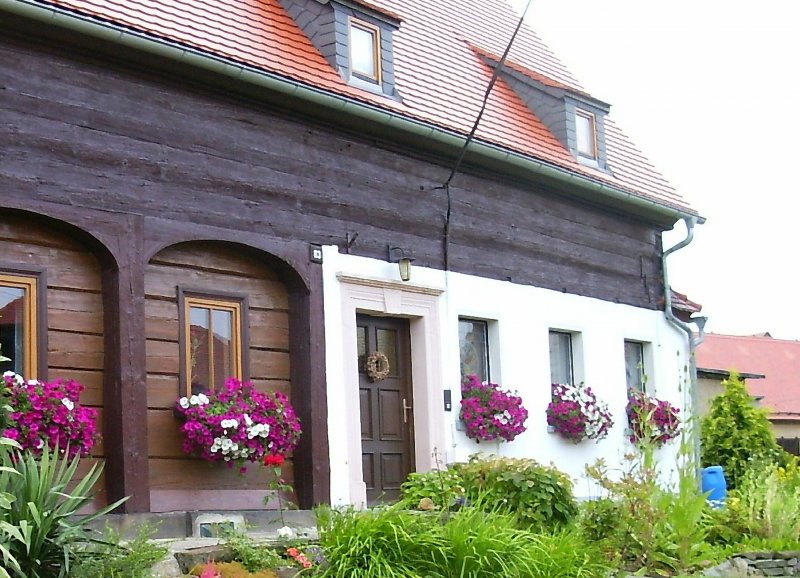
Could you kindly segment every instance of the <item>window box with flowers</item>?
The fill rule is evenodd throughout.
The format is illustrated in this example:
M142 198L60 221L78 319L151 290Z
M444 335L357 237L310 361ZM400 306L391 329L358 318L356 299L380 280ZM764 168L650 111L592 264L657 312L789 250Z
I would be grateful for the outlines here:
M637 446L644 443L653 443L657 446L661 446L678 436L680 432L680 409L672 405L667 401L654 398L642 392L634 390L629 390L628 397L628 402L626 410L629 428L629 441Z
M231 466L237 464L244 469L244 462L263 463L270 456L285 457L295 449L301 434L301 426L293 408L286 395L278 392L268 393L257 391L251 383L229 378L223 389L180 398L176 403L176 414L185 421L180 429L184 436L183 449L185 453L210 461L222 461Z
M462 385L461 390L462 394L460 419L464 422L467 436L477 442L502 440L511 441L526 430L525 423L529 414L522 404L522 398L505 390L501 390L499 385L488 382L482 383L477 375L470 375Z
M23 450L33 452L37 457L45 446L66 453L70 459L78 454L87 456L98 439L96 420L97 410L82 406L78 400L84 387L74 380L46 382L33 379L27 380L14 372L8 371L3 374L0 386L4 388L4 396L10 409L5 429L2 436L16 441Z
M546 411L548 425L557 433L569 441L577 444L586 439L591 439L598 441L606 437L613 424L613 420L607 404L598 400L591 388L583 385L561 384L551 384L551 391L552 399Z

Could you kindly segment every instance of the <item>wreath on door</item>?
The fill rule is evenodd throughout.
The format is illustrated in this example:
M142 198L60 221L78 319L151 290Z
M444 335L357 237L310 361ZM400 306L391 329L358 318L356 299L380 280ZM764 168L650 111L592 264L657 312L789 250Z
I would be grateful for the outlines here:
M390 366L387 356L382 352L376 351L368 356L366 362L366 373L370 380L374 382L385 379L390 373Z

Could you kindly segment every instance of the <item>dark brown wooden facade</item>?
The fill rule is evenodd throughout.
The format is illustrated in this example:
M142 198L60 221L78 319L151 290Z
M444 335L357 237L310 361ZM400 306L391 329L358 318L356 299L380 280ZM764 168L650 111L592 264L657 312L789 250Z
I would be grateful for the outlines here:
M91 404L103 407L107 492L110 500L129 494L128 511L149 511L151 490L187 488L206 471L180 456L175 421L169 410L178 393L175 286L243 286L262 303L250 313L254 337L250 373L260 387L287 387L306 431L294 458L294 483L301 506L327 501L329 493L323 311L321 266L309 260L309 244L345 246L346 237L359 234L349 252L385 260L387 244L408 248L420 266L443 269L445 196L437 187L448 177L448 160L392 140L360 137L358 127L340 127L304 119L296 112L193 80L191 70L147 72L149 67L124 58L98 57L110 47L95 44L89 51L77 37L35 42L0 28L0 265L33 265L46 270L48 285L48 377L74 377L89 385ZM472 167L451 187L453 218L449 241L449 269L657 310L662 295L660 226L549 189L541 183L523 182ZM224 474L206 479L207 488L245 488L262 480L242 482Z

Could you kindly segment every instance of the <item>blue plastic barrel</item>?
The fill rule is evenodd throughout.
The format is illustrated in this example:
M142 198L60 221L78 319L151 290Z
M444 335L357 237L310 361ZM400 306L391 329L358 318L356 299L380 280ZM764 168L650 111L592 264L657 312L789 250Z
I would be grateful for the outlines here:
M712 502L720 503L724 501L727 495L727 486L724 474L724 469L720 466L710 466L703 469L701 479L701 488L704 493L710 492L707 499Z

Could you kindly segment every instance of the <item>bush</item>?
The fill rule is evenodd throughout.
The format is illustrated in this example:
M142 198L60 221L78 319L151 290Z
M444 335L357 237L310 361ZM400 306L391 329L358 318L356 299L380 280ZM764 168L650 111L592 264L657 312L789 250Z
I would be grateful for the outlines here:
M136 537L124 546L120 542L120 536L116 532L108 531L103 543L93 545L86 549L79 552L77 560L69 576L76 578L150 578L152 567L167 555L168 549L149 540L155 532L152 527L146 524L138 529Z
M754 402L746 390L744 383L736 373L732 372L730 378L723 381L725 392L713 399L709 413L701 421L702 441L702 461L704 466L719 465L724 468L729 488L736 488L751 464L765 464L772 463L785 465L790 457L777 444L766 410L754 406Z
M406 481L401 485L402 497L401 503L403 507L410 509L439 509L450 510L463 503L465 496L462 475L451 469L419 473L411 473ZM425 500L429 500L430 508L424 508Z
M468 463L454 465L452 469L462 477L467 500L471 502L479 502L485 509L492 510L500 509L514 513L522 525L537 529L553 529L566 525L574 519L578 511L572 491L572 483L569 477L555 468L543 466L531 459L502 457L480 458L473 456Z

